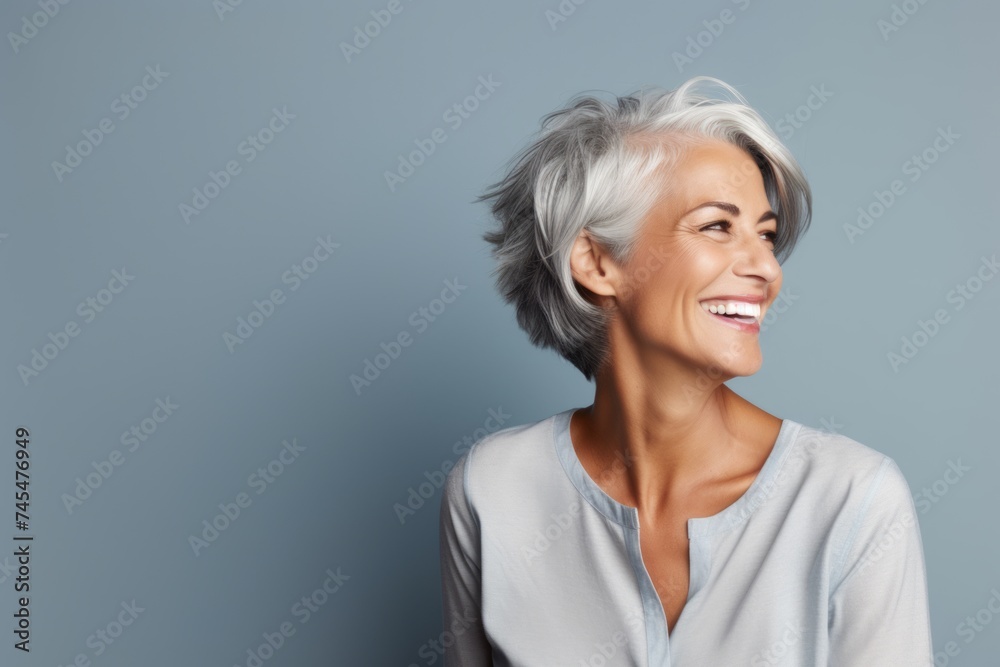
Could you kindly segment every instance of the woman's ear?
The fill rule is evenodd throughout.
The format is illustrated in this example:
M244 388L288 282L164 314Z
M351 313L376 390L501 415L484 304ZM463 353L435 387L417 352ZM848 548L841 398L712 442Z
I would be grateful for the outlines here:
M571 273L575 281L595 295L604 296L615 296L620 274L619 269L609 253L584 230L578 236L575 241L570 254L570 261Z

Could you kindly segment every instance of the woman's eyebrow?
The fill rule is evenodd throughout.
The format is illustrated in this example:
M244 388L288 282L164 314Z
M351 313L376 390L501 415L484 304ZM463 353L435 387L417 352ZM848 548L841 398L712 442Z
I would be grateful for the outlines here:
M739 208L735 205L727 202L717 201L710 201L701 204L693 208L682 215L684 217L699 209L707 207L713 207L718 208L727 212L734 216L739 216L741 212ZM757 222L760 223L769 220L778 218L777 214L772 209L762 215Z

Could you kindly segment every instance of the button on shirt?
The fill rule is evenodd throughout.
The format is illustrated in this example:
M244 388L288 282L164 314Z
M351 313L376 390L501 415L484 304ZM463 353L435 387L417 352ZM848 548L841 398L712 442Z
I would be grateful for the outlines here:
M933 666L925 565L919 525L907 482L893 459L849 438L784 419L775 444L750 488L734 503L714 516L688 519L690 580L687 600L674 628L668 630L663 607L641 557L638 511L609 497L582 467L569 437L570 409L531 424L507 428L484 437L462 456L448 475L442 496L440 534L445 666L454 667L638 666L642 667L769 666Z

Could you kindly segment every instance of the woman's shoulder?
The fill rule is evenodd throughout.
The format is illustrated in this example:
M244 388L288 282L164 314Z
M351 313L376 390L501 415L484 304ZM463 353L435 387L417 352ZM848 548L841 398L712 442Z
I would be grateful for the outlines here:
M894 505L905 508L913 505L907 482L896 461L876 444L868 444L836 430L837 424L824 424L822 428L799 423L789 420L794 431L781 467L783 473L801 477L801 482L821 491L829 500L853 498L868 507L876 495L885 502L891 500Z
M476 459L478 465L487 465L491 467L506 465L516 465L522 457L536 456L540 447L547 442L551 442L553 431L553 422L557 415L553 415L536 421L507 427L489 434L474 443L466 454L467 457Z
M770 447L769 443L775 443L769 458L778 458L778 468L786 475L792 467L809 482L818 482L826 478L833 478L840 482L869 477L891 459L876 446L865 443L844 433L844 426L833 419L822 419L819 425L815 426L787 418L781 418L737 396L736 406L743 415L743 420L755 435L747 437L756 439L765 447ZM776 441L774 437L775 430L779 436Z
M510 492L515 493L540 476L551 474L553 465L558 466L554 443L556 421L564 413L556 413L540 420L504 428L484 436L473 444L459 457L449 475L449 487L464 485L467 494L470 484L496 498Z
M830 568L829 589L834 591L854 572L862 572L872 563L881 560L898 564L921 558L918 514L909 484L894 458L882 451L878 444L868 444L828 428L823 429L802 425L787 459L789 474L798 479L801 490L796 496L806 507L805 520L813 531L826 533L831 550L828 562ZM894 558L882 558L887 548ZM905 548L894 548L893 544L904 544ZM795 464L801 465L801 470L796 471Z
M869 471L883 465L883 460L889 457L875 446L867 444L838 431L837 423L824 423L821 428L790 420L786 420L795 431L792 441L790 454L806 458L825 468L834 468L842 472Z

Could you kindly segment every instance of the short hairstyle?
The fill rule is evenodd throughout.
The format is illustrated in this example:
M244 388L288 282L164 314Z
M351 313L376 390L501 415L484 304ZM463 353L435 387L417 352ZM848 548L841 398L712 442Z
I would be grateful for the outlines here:
M688 80L673 91L653 86L607 102L596 96L577 95L565 107L544 116L536 139L511 159L507 173L474 201L493 200L490 211L500 227L483 235L498 263L493 273L497 288L506 302L515 306L517 320L535 346L552 348L580 370L591 381L606 358L608 313L585 298L588 291L571 277L570 252L578 235L584 230L618 262L626 265L633 254L641 223L670 186L669 169L692 142L722 140L747 151L760 170L769 202L778 216L774 255L782 263L810 223L812 203L810 187L798 163L761 117L733 87L715 78L699 76ZM721 87L732 99L716 98L702 93L702 88L714 85Z

